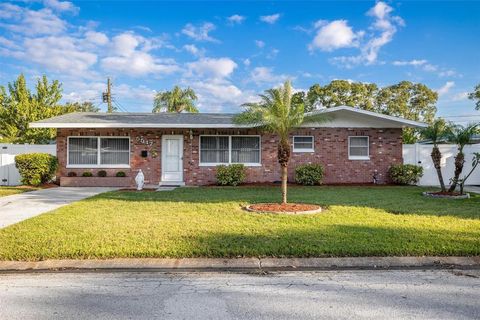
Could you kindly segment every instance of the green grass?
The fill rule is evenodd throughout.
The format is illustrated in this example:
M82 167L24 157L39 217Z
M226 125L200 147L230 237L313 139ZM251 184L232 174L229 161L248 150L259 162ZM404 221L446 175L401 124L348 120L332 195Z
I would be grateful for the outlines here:
M203 188L181 188L171 192L112 192L99 195L9 227L0 231L0 260L38 260L52 258L172 257L189 257L292 256L300 257L331 256L480 255L480 194L470 199L458 200L424 198L420 193L425 189L413 187L289 187L289 198L291 202L315 203L325 206L329 209L321 214L299 216L247 213L240 208L247 203L278 201L280 188L267 187Z
M0 186L0 197L7 196L15 194L17 194L29 191L36 190L36 188L30 187L23 187L25 186L17 187L8 187Z

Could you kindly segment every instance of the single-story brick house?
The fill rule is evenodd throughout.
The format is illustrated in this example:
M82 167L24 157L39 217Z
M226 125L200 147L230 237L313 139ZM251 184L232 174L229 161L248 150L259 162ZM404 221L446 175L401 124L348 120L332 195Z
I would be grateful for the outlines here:
M280 180L280 167L277 161L277 139L274 135L261 133L258 129L235 124L232 120L234 114L192 113L73 113L35 122L29 125L34 128L57 128L57 149L60 183L65 186L133 186L135 176L140 168L144 172L146 183L153 185L206 185L215 183L216 166L220 164L243 163L247 168L247 183L266 183ZM321 163L325 169L324 184L372 183L375 174L379 183L388 183L387 170L393 164L402 163L402 129L406 127L425 127L423 123L344 106L317 111L328 115L329 121L320 124L308 123L298 128L291 134L292 154L289 169L289 180L294 181L294 170L297 165L309 163ZM100 170L107 171L107 177L95 177ZM116 178L118 171L126 172L127 178ZM94 177L81 177L85 171L93 172Z

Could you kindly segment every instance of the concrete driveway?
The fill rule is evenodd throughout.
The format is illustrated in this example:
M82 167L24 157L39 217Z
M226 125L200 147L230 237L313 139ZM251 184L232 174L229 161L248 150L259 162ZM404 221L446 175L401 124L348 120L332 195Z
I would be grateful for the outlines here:
M94 187L77 187L73 188L67 187L59 187L23 193L4 197L0 197L0 228L2 228L53 210L76 201L84 199L104 192L116 190L116 188Z

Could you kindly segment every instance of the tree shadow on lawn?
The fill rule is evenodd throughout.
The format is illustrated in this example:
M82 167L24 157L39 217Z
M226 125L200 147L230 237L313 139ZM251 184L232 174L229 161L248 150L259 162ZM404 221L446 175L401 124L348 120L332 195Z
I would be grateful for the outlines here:
M348 224L310 224L278 225L274 221L257 227L239 227L234 231L228 230L228 226L220 226L214 230L201 228L194 231L183 228L169 233L157 234L155 225L143 226L132 233L127 226L120 230L111 230L108 223L103 223L104 230L97 229L99 236L92 237L87 233L78 231L74 232L68 228L52 233L44 232L40 223L34 231L30 229L22 230L21 223L15 228L8 228L0 231L0 260L88 259L97 258L103 259L118 258L158 258L209 257L224 258L247 257L296 257L415 256L480 256L480 230L452 231L447 228L400 226L367 226ZM82 225L76 225L80 230Z
M427 188L390 186L356 187L330 186L310 187L294 186L289 188L289 202L318 204L325 207L334 206L344 206L380 209L393 214L409 214L447 216L476 219L480 218L480 195L474 193L470 199L444 199L426 198L421 194ZM236 202L240 204L270 202L278 202L280 198L280 189L275 187L200 187L198 188L181 188L168 192L124 192L120 191L105 193L92 198L89 200L106 199L125 201L144 201L177 202L210 204L230 202Z
M303 230L281 229L273 231L268 234L245 234L222 232L215 232L187 238L194 257L205 255L215 257L227 256L232 257L244 256L271 257L319 257L342 256L407 256L438 255L442 256L463 255L480 255L480 232L466 231L459 232L444 230L438 230L398 227L378 227L347 225L330 225L317 230Z

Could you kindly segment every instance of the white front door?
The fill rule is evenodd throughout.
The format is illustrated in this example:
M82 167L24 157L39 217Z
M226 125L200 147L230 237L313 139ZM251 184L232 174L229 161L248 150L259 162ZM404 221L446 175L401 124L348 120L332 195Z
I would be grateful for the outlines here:
M183 135L162 135L162 182L183 182Z

